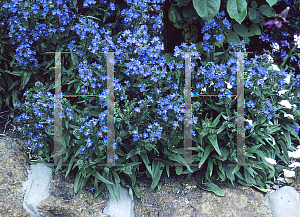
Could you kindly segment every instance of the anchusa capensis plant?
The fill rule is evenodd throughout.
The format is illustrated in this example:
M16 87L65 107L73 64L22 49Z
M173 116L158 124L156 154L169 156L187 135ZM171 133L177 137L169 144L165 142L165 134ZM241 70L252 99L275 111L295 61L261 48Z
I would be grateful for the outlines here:
M90 20L83 18L71 28L82 38L68 45L71 57L69 70L63 67L62 86L68 86L68 91L63 90L63 95L80 94L105 96L107 92L106 76L107 52L121 52L115 56L114 82L115 86L115 131L116 142L113 147L116 153L110 161L125 165L120 167L100 167L96 164L106 164L107 126L107 107L104 97L77 99L62 98L63 111L62 120L62 152L64 163L70 163L66 169L55 168L68 175L71 170L78 169L74 186L75 193L86 184L89 179L93 179L96 198L106 186L115 197L113 184L128 186L131 197L135 193L143 202L143 196L135 182L137 175L144 174L152 178L151 190L161 187L160 178L165 166L168 176L173 169L178 174L188 174L188 178L196 172L199 186L212 191L223 197L223 192L214 182L218 180L234 182L237 177L239 183L260 188L269 188L275 172L279 172L290 162L286 151L295 149L292 139L300 139L296 133L299 126L296 122L300 115L294 104L299 102L299 78L289 77L287 71L275 71L266 55L253 58L245 57L245 116L249 124L245 140L246 150L245 157L246 163L254 164L254 167L229 167L229 163L236 163L236 134L237 100L233 95L237 94L235 81L238 70L236 54L230 54L229 51L235 52L244 51L245 44L231 44L225 63L204 62L199 65L200 55L196 45L183 44L175 49L174 54L160 54L163 50L158 31L162 26L161 18L157 16L146 16L147 6L146 2L132 3L127 1L131 8L120 12L125 15L124 22L134 26L112 37L109 30L100 28ZM42 157L37 162L50 161L49 155L53 156L53 105L55 97L49 91L54 84L39 84L26 92L27 99L23 105L15 104L23 113L19 120L23 119L31 124L22 130L31 137L28 142L33 153ZM184 52L191 52L192 80L192 94L213 94L219 97L203 97L193 98L192 107L193 163L200 166L190 167L183 158L184 150L183 132L184 100L185 56ZM284 165L279 168L266 162L265 157L281 159ZM147 19L152 19L154 32L146 23ZM214 44L221 41L218 37L213 37L217 40L208 42ZM175 163L183 164L187 167L174 166ZM293 84L288 87L288 77ZM216 25L227 25L222 22ZM283 94L278 92L287 89ZM88 33L84 35L82 29Z

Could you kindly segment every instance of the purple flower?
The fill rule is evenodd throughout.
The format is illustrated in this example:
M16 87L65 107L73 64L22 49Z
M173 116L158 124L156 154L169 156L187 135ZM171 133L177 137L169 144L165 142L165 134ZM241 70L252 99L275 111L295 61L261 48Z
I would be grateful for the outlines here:
M287 7L287 8L278 14L276 14L275 19L276 20L270 20L266 22L267 26L267 28L271 28L275 25L277 28L281 28L283 22L284 23L288 23L290 22L286 20L287 15L290 8L291 7Z

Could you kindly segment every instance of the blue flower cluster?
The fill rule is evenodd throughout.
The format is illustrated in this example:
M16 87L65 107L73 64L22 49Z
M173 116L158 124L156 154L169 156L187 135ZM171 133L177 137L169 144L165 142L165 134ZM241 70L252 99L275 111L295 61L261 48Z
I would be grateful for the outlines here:
M145 111L144 106L149 107L157 106L158 121L171 125L175 129L182 126L184 108L184 101L177 100L183 95L177 92L179 86L173 72L184 71L185 67L181 60L185 58L184 52L195 51L197 47L193 44L189 46L185 43L175 47L174 57L182 57L179 62L173 60L169 62L159 54L164 50L160 37L162 21L160 16L152 16L142 12L149 10L147 3L158 3L163 2L158 0L146 1L126 1L132 6L120 12L125 17L123 21L127 29L117 37L111 36L111 31L100 26L91 18L78 18L79 22L75 24L71 30L79 36L81 41L77 45L73 39L68 46L70 51L76 51L76 56L85 57L86 53L78 49L86 39L91 39L86 49L97 57L97 62L90 63L84 57L78 67L79 76L81 80L77 94L107 95L107 90L103 83L108 76L104 76L107 55L102 56L96 53L109 51L120 52L116 56L116 72L122 69L117 65L122 64L123 72L128 78L125 82L124 86L118 83L118 79L114 78L115 94L120 95L120 99L125 101L128 92L133 93L145 94L145 98L138 101L130 101L130 107L133 116L140 117ZM225 88L225 81L229 80L230 85L234 86L237 72L236 59L232 58L225 64L199 67L197 72L193 71L196 62L192 61L192 79L200 79L192 87L195 91L194 96L201 93L203 87L213 81L215 91L219 91L232 98L233 93L230 87ZM99 143L99 137L107 147L107 136L103 135L107 130L106 121L107 109L96 118L90 119L90 115L85 115L85 121L81 126L78 134L83 138L84 146L80 148L80 154L85 154L89 150L95 150L95 145ZM206 23L202 30L204 34L202 46L206 52L210 52L214 47L208 43L215 41L222 43L224 39L223 29L230 29L230 23L225 16L225 12L220 12L210 24ZM256 86L264 87L268 74L266 70L259 64L257 58L244 62L248 76L245 82L246 89ZM152 142L161 139L163 127L157 122L152 121L146 129L135 127L131 132L134 143L143 138L148 139ZM54 120L48 117L43 110L37 108L52 108L54 103L46 102L41 92L34 94L26 92L36 99L38 103L32 103L30 112L42 119L47 119L47 123L51 124ZM174 91L170 94L162 97L158 97L164 90L156 84L160 81L166 81L172 85ZM268 119L272 119L277 107L267 100L264 105L267 109L263 110L261 114L266 114ZM66 117L70 121L74 119L72 108L67 108L62 110L62 118ZM37 38L42 34L48 34L45 25L40 24L35 29ZM229 44L234 51L245 51L245 41L238 44ZM283 79L287 77L287 72L279 72L280 85L284 84ZM250 99L246 104L250 109L255 109L255 103ZM21 20L17 16L10 20L11 24L15 22L21 25ZM44 136L39 133L31 141L37 142ZM96 3L92 0L87 0L83 3L87 7ZM62 16L62 10L52 10L52 14ZM65 14L66 18L60 22L66 21L70 22L73 17ZM114 11L117 6L110 1L109 8ZM107 106L105 99L100 98L101 107ZM27 120L31 118L25 113L18 120L23 119ZM193 115L191 124L197 124L198 120ZM53 101L52 93L47 93L48 99ZM13 28L10 35L19 36ZM17 49L29 48L26 43ZM23 107L29 109L29 104L26 100ZM251 77L256 77L257 83L251 82ZM43 128L42 123L38 123L35 128ZM194 52L193 57L201 58L198 53ZM148 27L147 22L153 23L152 29ZM110 162L119 158L117 153ZM155 10L159 10L161 6L155 5ZM60 4L66 13L69 10ZM54 27L52 30L48 29L49 33L55 32ZM30 51L26 58L32 58ZM113 148L117 148L118 144L114 143ZM39 142L39 147L43 146L43 142ZM167 65L171 71L165 70ZM61 26L60 31L66 31ZM21 104L15 103L16 108ZM38 147L33 144L32 149ZM220 92L219 99L223 98ZM201 76L205 78L200 82ZM24 35L24 40L29 42ZM194 136L195 131L191 130ZM30 136L35 136L32 132ZM44 8L47 8L47 3Z
M206 20L205 23L205 24L201 31L204 34L203 39L202 45L204 50L208 53L210 53L214 48L214 44L215 40L211 38L211 34L217 41L217 42L222 43L224 40L225 39L223 34L225 29L230 29L231 24L227 18L226 19L225 14L223 10L222 12L218 12L218 13L215 19L214 17L210 23L209 24Z

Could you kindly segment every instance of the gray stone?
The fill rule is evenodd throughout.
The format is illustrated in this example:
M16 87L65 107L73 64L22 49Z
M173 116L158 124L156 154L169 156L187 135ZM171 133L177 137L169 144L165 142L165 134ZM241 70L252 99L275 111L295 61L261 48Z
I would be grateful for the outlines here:
M280 188L274 192L266 195L266 202L271 208L274 217L281 217L285 216L290 217L300 217L300 206L299 195L297 191L292 187L288 186L283 186L285 187ZM288 207L290 209L285 209Z

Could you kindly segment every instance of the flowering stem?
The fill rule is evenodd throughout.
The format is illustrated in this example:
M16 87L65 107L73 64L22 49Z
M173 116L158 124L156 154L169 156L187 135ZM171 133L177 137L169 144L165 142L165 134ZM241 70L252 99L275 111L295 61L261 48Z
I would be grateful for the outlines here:
M286 62L288 58L289 58L293 55L292 54L295 50L297 46L294 46L287 56L285 58L282 64L280 65L280 69L282 69L282 68Z

